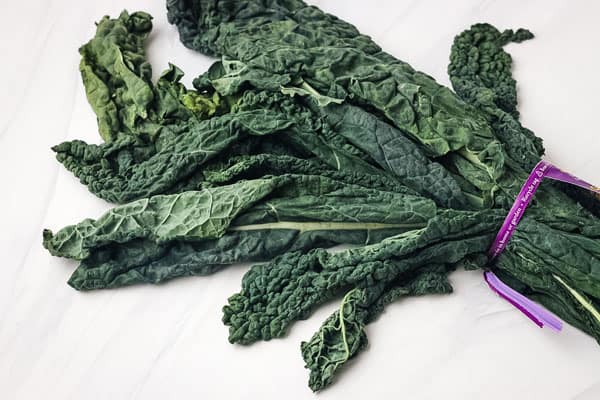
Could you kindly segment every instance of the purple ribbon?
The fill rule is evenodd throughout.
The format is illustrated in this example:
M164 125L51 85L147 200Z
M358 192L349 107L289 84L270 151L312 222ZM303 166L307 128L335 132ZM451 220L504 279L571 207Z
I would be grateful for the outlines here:
M541 182L545 178L561 181L581 187L599 194L600 189L572 175L565 172L545 161L540 161L534 168L522 187L514 203L504 221L490 249L490 259L497 257L506 247L523 215L525 210L530 203ZM546 326L558 332L562 329L562 322L555 316L540 306L514 290L505 284L491 271L485 271L484 277L490 288L517 308L540 327Z
M494 258L500 254L505 248L517 225L520 221L526 208L530 203L543 178L548 178L561 181L581 187L595 192L600 194L600 189L563 171L549 163L545 161L540 161L534 168L522 187L518 195L492 245L490 251L490 257Z
M558 333L562 328L562 322L554 315L542 307L521 294L517 292L504 283L491 271L484 272L484 277L490 288L507 301L517 308L537 325L541 328L547 326Z

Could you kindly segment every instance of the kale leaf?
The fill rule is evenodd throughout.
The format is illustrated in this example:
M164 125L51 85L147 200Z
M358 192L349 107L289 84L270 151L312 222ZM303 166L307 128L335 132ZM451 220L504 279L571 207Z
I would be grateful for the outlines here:
M519 122L515 81L510 73L512 58L501 47L533 37L527 30L501 32L490 25L479 23L455 38L448 72L457 94L391 56L348 23L297 0L252 0L245 2L206 0L167 0L168 15L186 46L222 58L194 80L193 91L180 83L183 72L171 64L155 84L142 46L151 29L151 16L141 12L100 20L95 37L81 48L81 71L89 102L97 116L103 145L72 141L55 146L57 158L99 197L121 204L96 220L88 219L54 233L44 230L44 246L53 254L81 261L68 283L78 290L112 288L139 283L158 283L182 276L209 274L235 262L258 262L244 276L240 292L232 296L222 311L231 342L245 344L283 336L295 320L306 318L323 302L343 295L341 306L301 348L313 391L329 386L338 370L367 345L365 325L375 319L388 303L403 296L451 292L447 275L456 268L493 268L510 286L547 306L565 320L600 340L600 220L593 215L599 208L597 200L569 193L575 200L584 199L585 209L551 184L544 183L504 253L490 266L485 254L528 171L543 155L541 140ZM358 246L333 253L325 249L338 243Z

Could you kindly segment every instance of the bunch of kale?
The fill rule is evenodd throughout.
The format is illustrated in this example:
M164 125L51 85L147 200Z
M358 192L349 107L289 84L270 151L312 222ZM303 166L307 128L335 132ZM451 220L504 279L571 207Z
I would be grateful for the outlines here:
M456 268L492 268L510 286L547 307L563 319L600 340L600 226L598 201L582 192L544 183L504 253L490 266L486 253L524 179L543 154L541 140L520 124L510 57L501 46L533 37L527 30L500 32L488 24L478 24L455 38L448 71L457 94L388 54L346 22L296 0L254 0L248 1L168 0L168 19L177 26L185 46L222 59L194 81L195 89L187 89L179 82L183 73L172 64L155 84L142 46L151 29L151 16L141 12L100 20L95 37L81 48L81 70L88 99L96 114L104 144L94 146L77 140L56 145L57 158L100 198L121 204L96 220L89 219L56 232L44 231L44 246L53 254L81 261L68 283L78 290L110 288L139 283L158 283L180 276L208 274L230 264L245 261L267 262L252 266L243 279L241 291L230 298L222 319L230 328L230 342L246 344L283 336L292 322L309 316L316 306L342 294L341 306L302 347L313 391L327 386L342 365L366 346L365 325L375 319L387 304L403 296L452 292L446 276ZM326 248L338 243L355 246L332 254Z

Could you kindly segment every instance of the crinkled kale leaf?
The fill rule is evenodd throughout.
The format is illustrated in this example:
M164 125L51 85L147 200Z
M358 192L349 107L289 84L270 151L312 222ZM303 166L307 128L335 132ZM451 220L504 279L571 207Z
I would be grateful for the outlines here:
M404 296L451 292L447 277L455 268L493 268L506 283L552 310L563 319L600 340L600 225L597 199L544 182L506 250L491 266L485 254L530 167L543 155L542 141L518 121L516 84L510 72L512 59L501 47L533 37L525 30L501 32L487 23L475 25L455 38L448 72L457 94L387 53L350 24L297 0L216 1L212 0L168 0L168 15L187 47L222 58L194 80L194 90L180 84L182 72L172 64L154 84L143 46L151 28L151 16L142 12L101 19L94 38L81 48L83 82L105 143L97 145L72 140L54 147L59 160L99 197L121 204L96 220L89 219L56 232L44 231L44 245L52 254L77 259L80 263L68 283L78 290L113 288L140 283L158 283L182 276L209 274L235 262L258 262L244 276L240 292L232 296L222 311L231 342L245 344L284 336L294 321L308 317L320 303L343 296L341 306L301 348L313 390L321 390L332 382L336 373L368 344L365 328L390 302ZM339 243L355 246L332 254L325 248Z

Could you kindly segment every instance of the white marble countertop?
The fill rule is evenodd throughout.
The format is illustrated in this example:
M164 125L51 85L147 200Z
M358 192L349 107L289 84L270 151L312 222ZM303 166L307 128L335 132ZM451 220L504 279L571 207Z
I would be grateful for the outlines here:
M163 1L41 1L3 1L0 10L3 19L0 38L2 52L0 106L0 252L3 261L0 282L0 399L146 399L227 398L294 399L315 398L308 388L298 343L309 338L336 305L323 306L310 319L295 324L286 338L247 347L229 345L226 328L221 322L221 308L228 296L239 290L240 280L248 266L235 266L209 277L180 279L161 286L142 286L88 293L77 292L65 284L76 264L50 256L41 246L41 228L57 229L86 217L97 217L110 205L96 198L56 161L49 147L64 140L77 138L99 143L95 119L87 103L78 72L78 47L94 35L94 22L107 13L115 17L122 9L150 11L156 24L147 48L157 76L170 60L187 72L186 84L212 61L181 46L174 28L167 24ZM367 328L371 346L318 398L471 399L600 399L600 348L594 340L568 325L561 334L539 329L489 290L478 272L455 272L451 277L456 290L454 295L409 299L390 305L380 319ZM518 83L523 123L545 139L548 159L586 180L600 184L599 129L600 102L599 3L592 1L493 1L489 0L431 1L352 1L316 1L312 2L359 27L391 53L448 85L445 69L453 36L475 22L490 22L501 28L527 27L536 34L535 40L508 47L515 60L514 70Z

